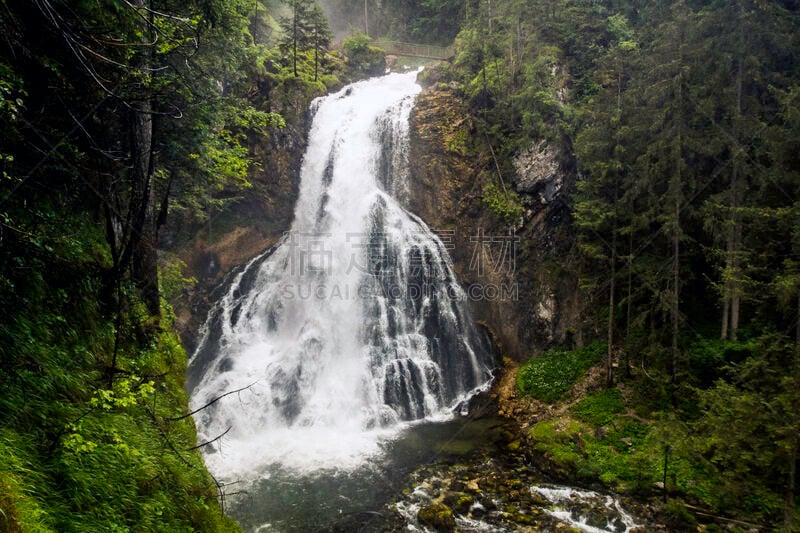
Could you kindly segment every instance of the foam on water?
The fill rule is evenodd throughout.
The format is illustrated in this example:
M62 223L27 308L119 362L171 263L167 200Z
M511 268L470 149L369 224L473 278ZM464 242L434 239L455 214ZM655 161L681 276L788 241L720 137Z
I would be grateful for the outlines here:
M536 485L531 487L531 492L543 497L553 503L552 507L544 509L548 514L569 525L587 533L626 533L638 527L634 519L622 506L619 501L610 495L563 486L556 486ZM605 525L590 524L587 517L590 506L597 507L601 505L605 508Z

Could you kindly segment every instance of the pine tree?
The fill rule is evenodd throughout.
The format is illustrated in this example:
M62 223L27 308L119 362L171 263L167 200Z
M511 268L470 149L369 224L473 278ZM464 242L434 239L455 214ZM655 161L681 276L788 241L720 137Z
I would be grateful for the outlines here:
M312 0L284 0L291 10L291 15L281 19L280 23L284 32L284 36L281 41L279 46L285 51L291 54L291 58L294 76L298 77L297 63L298 51L306 50L311 39L312 28L309 22L312 11Z
M585 176L578 185L581 194L575 205L576 223L581 232L580 241L588 257L608 263L607 273L608 295L606 374L606 385L612 385L615 335L615 314L617 302L617 269L619 257L618 242L621 229L630 222L630 211L624 214L621 205L621 187L632 162L628 159L627 146L630 141L623 101L626 79L626 62L635 53L637 45L624 17L617 15L608 19L609 31L612 37L609 49L599 63L603 65L598 71L605 89L591 100L587 111L592 120L580 133L575 142L576 153L584 168Z
M333 36L323 11L319 4L315 3L309 15L310 39L314 52L314 80L318 81L318 73L322 58L330 43Z
M680 310L681 284L681 243L685 236L682 226L685 211L691 207L687 200L693 187L687 160L691 147L701 144L692 136L696 133L689 128L689 120L693 113L687 91L691 73L688 54L691 13L684 1L680 0L672 5L672 16L659 27L660 36L647 55L649 61L648 76L641 79L646 106L639 111L641 120L651 120L650 137L647 146L638 163L640 174L650 183L646 186L658 196L651 223L660 235L667 238L667 255L670 259L669 275L664 279L655 279L651 285L670 324L669 340L670 352L668 367L671 382L675 383L680 350L680 330L682 319Z

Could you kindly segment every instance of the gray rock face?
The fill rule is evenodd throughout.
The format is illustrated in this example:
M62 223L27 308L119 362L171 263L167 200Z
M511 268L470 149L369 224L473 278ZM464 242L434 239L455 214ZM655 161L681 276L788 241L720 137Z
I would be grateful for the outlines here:
M514 158L513 163L516 173L514 181L515 187L518 192L529 194L537 194L542 204L550 203L561 191L563 178L563 173L560 167L557 151L548 145L546 141L542 141L531 147Z

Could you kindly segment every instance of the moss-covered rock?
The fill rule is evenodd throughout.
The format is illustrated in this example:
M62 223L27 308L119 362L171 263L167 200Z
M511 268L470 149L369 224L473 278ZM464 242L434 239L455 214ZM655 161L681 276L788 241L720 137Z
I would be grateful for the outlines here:
M420 524L433 528L437 531L442 531L446 532L455 530L455 519L452 510L442 503L434 503L419 510L417 518Z
M474 501L472 497L467 495L461 495L455 503L453 509L456 513L463 514L467 514Z

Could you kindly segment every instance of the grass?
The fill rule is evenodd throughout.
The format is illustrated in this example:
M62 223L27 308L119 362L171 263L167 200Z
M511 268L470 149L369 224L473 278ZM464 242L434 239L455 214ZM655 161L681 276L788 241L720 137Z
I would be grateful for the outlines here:
M641 496L651 496L661 491L657 484L663 481L665 451L669 445L667 477L667 487L671 493L708 509L729 509L735 507L732 502L721 501L719 495L719 480L694 453L688 427L672 418L646 420L627 414L632 406L626 404L618 389L610 388L587 396L570 408L567 414L538 422L528 431L531 446L546 457L548 464L565 479L575 482L591 484L599 481L611 490ZM769 502L769 495L757 495L758 502ZM738 506L745 505L755 508L747 502L737 502ZM768 514L753 511L753 515ZM676 517L675 522L686 518ZM746 490L752 495L752 487Z
M517 385L519 390L544 402L553 403L561 400L575 383L586 373L589 368L601 360L606 349L604 343L594 343L584 347L574 350L553 349L546 352L541 356L530 360L521 367L517 375Z
M614 418L618 414L624 411L625 407L623 399L619 390L615 388L610 388L587 397L583 399L571 408L571 412L580 420L596 426L603 426L609 424Z

